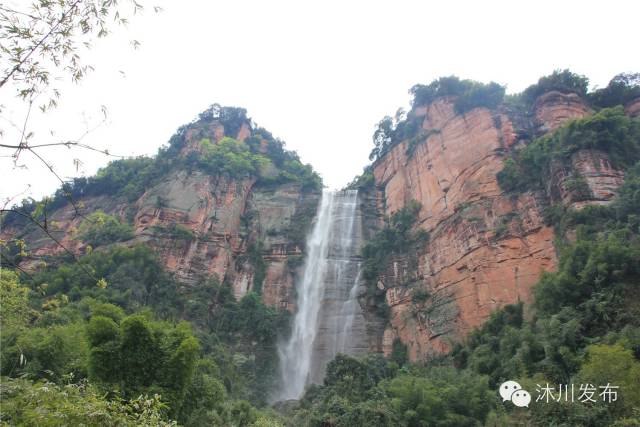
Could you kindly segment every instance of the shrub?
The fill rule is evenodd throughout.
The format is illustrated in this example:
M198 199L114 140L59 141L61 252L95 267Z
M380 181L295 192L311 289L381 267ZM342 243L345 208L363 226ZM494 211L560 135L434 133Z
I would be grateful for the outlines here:
M96 426L125 426L129 427L140 426L153 426L162 427L175 426L176 424L166 418L166 404L162 403L160 396L140 396L128 401L108 400L106 396L87 383L60 385L46 381L34 383L24 379L3 379L3 405L2 421L12 425L39 426L75 425Z
M355 177L345 188L346 189L357 190L361 192L367 192L375 187L375 178L373 174L372 167L368 166L363 170L362 174Z
M177 292L177 287L162 267L153 251L145 246L138 245L130 248L117 246L105 251L96 251L81 258L78 262L62 263L58 265L51 264L47 269L39 272L33 276L33 287L48 284L42 290L41 300L61 294L67 295L71 301L78 301L84 297L93 297L105 302L117 304L128 310L140 309L145 306L152 306L158 315L164 318L177 315L184 301ZM97 286L96 279L105 278L107 286L103 288ZM87 274L89 270L93 275Z
M630 118L624 114L622 107L616 107L602 110L594 115L584 118L571 121L551 134L537 139L516 153L512 157L505 160L503 170L497 174L498 182L504 190L519 192L543 187L548 177L551 162L556 160L564 164L568 163L572 154L582 149L597 149L608 153L614 167L626 169L640 158L640 120Z
M584 76L574 73L567 69L563 70L554 70L552 74L540 78L537 84L532 85L525 89L522 96L529 105L533 104L538 97L543 94L552 91L557 91L565 93L575 93L584 97L587 93L589 80Z
M133 228L127 224L123 223L117 218L100 211L96 211L88 216L79 227L79 237L86 243L94 247L126 240L133 238Z
M640 73L623 73L615 76L609 83L607 87L596 90L589 94L588 98L592 105L602 108L608 108L626 104L635 99L640 98Z
M455 76L450 76L440 78L427 85L416 84L410 91L413 96L412 104L414 107L429 104L438 98L448 96L456 96L454 103L457 112L460 114L467 112L474 108L481 107L492 109L496 108L503 100L505 92L505 87L493 82L485 84L471 80L462 80Z
M394 255L406 255L410 250L413 254L417 248L426 244L428 240L428 235L424 230L410 231L417 220L421 205L416 201L412 201L403 208L394 213L387 221L383 229L379 231L362 247L363 267L362 272L364 281L367 285L368 298L373 299L374 305L377 309L378 313L384 317L388 314L388 308L384 295L384 291L378 290L377 283L380 275L388 265Z
M415 146L429 137L431 133L439 132L435 129L420 135L422 117L417 117L414 112L417 106L429 104L438 98L448 96L455 96L454 106L457 113L462 114L478 107L494 109L502 102L506 88L494 82L486 84L470 80L462 80L455 76L441 77L428 85L419 84L412 87L410 92L413 96L413 110L406 114L401 108L394 117L386 116L378 123L373 136L374 147L369 156L370 160L378 159L388 152L390 148L404 140L410 140L407 156L411 157Z

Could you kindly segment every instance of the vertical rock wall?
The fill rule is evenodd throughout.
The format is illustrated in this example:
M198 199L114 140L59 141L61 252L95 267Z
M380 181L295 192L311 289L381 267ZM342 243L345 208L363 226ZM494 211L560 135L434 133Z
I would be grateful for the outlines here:
M452 341L457 340L487 319L491 312L507 304L532 301L532 288L543 272L554 270L557 262L553 230L543 222L543 210L552 201L578 208L590 204L604 204L612 201L624 175L612 166L606 153L594 150L583 150L574 154L569 165L551 167L548 192L528 193L517 196L505 194L498 185L496 175L502 168L505 153L522 146L528 141L518 139L518 127L503 110L493 111L478 107L464 114L456 114L452 98L441 98L428 105L415 108L413 113L422 118L422 129L428 138L409 150L409 141L400 142L373 165L376 187L376 205L380 215L390 215L414 199L422 204L417 226L430 233L430 240L424 251L418 254L418 266L411 266L407 259L395 258L380 278L378 287L384 287L390 311L388 323L376 348L389 354L394 339L399 338L408 348L410 359L421 360L448 350ZM535 104L529 122L532 128L522 134L542 134L556 129L568 120L587 116L591 112L579 95L551 92L541 96ZM426 301L413 300L412 295L418 290L427 294Z

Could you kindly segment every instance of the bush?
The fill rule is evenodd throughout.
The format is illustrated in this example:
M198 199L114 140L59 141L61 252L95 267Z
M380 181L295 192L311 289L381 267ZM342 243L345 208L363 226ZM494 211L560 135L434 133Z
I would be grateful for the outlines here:
M596 90L589 94L588 98L592 105L602 108L607 108L614 107L619 105L623 106L635 99L640 98L640 73L629 74L623 73L615 76L609 83L607 87Z
M567 69L564 70L554 70L552 74L547 76L541 77L537 83L526 88L523 93L523 97L528 104L532 105L539 96L550 91L557 91L565 93L575 93L583 97L587 95L589 79L584 76L574 73Z
M571 155L582 149L596 149L606 152L611 160L614 167L624 170L640 159L640 120L630 118L624 114L622 107L617 107L603 110L593 115L582 119L572 120L551 134L537 139L516 153L512 157L505 160L503 170L496 175L500 185L504 190L509 191L521 192L526 190L543 188L548 179L552 161L558 161L562 164L568 165Z
M633 415L634 408L640 408L640 382L636 380L640 377L640 361L636 359L631 351L623 348L620 344L610 345L599 344L587 347L587 357L579 372L578 377L585 383L604 385L610 384L618 387L618 400L606 405L606 409L610 412L613 418Z
M366 192L372 190L375 186L375 178L371 167L366 167L361 175L356 176L344 189L351 190L357 190L360 192Z
M91 214L84 220L79 229L79 237L86 243L94 247L107 244L128 240L134 237L133 228L127 224L122 223L118 218L108 215L101 211L96 211Z
M51 327L33 327L16 333L16 331L3 330L2 361L2 375L18 376L22 375L34 380L42 378L58 382L71 373L75 379L81 379L87 376L85 361L88 353L88 346L82 322L63 325L58 325Z
M448 96L456 96L454 104L457 113L462 114L478 107L482 107L494 109L502 102L505 92L505 87L493 82L485 84L471 80L462 80L455 76L438 78L428 85L414 85L410 91L413 96L412 104L414 107L429 104L438 98Z
M427 377L418 377L410 375L401 375L391 380L386 388L391 400L393 408L402 418L404 425L415 426L425 425L442 426L475 426L483 424L492 406L493 394L489 389L486 377L479 376L469 372L460 372L450 368L441 368L427 371Z
M169 403L174 415L179 411L187 389L192 379L199 350L199 343L191 334L190 327L184 323L176 326L150 320L141 315L133 315L125 318L117 325L113 320L98 316L92 317L87 328L91 350L89 358L90 376L91 381L111 388L122 387L120 391L124 397L131 398L140 394L159 391Z
M9 425L42 426L76 425L91 426L153 426L162 427L175 426L176 424L166 418L166 405L161 402L160 396L140 396L129 401L109 400L87 383L71 384L62 386L49 382L32 383L24 379L11 379L3 378L2 383L3 404L1 420Z
M433 133L440 132L436 129L420 134L422 117L416 117L414 111L417 106L426 105L441 97L450 96L455 96L454 105L457 114L463 114L477 107L482 107L494 109L502 102L506 88L494 82L486 84L470 80L462 80L455 76L441 77L428 85L419 84L412 87L410 92L413 96L413 109L407 114L400 108L394 118L386 116L378 123L373 136L374 147L369 156L370 160L379 159L394 146L404 140L410 140L407 152L408 157L412 156L415 146L426 139Z
M71 201L75 203L86 197L104 195L132 202L136 200L149 188L157 184L171 172L179 169L191 171L198 167L210 173L226 173L238 179L249 175L259 178L259 182L266 185L288 182L298 182L304 192L319 191L323 185L321 179L309 164L303 164L295 152L284 149L284 142L274 138L271 133L261 128L255 128L243 109L214 104L202 113L197 120L180 127L170 139L168 145L159 149L155 157L142 156L117 160L98 170L95 176L75 178L63 184L46 203L26 199L11 208L25 215L35 215L34 219L44 221L44 210L52 211L62 208ZM204 153L191 151L185 156L186 134L188 130L200 135L205 146ZM28 226L29 219L13 211L2 215L2 225ZM225 130L225 137L215 146L211 144L210 124L214 121L221 123ZM243 143L234 139L244 123L249 127L253 135ZM275 180L271 175L273 164L277 173ZM261 147L263 138L266 143L266 152Z
M208 138L202 139L200 143L204 152L199 160L200 166L210 173L223 173L235 178L242 178L251 175L255 175L259 169L270 160L259 154L252 153L247 145L230 137L225 137L216 144L212 144Z
M398 255L406 253L413 246L419 244L425 244L428 237L419 231L414 233L411 230L417 219L421 206L418 201L411 201L408 205L396 212L386 221L384 228L375 234L362 248L363 266L363 277L370 287L376 287L378 276L386 266L393 254Z
M163 268L152 250L142 245L138 245L130 248L117 246L104 251L96 251L83 257L77 262L62 263L58 265L52 264L46 269L35 274L32 279L34 287L41 286L43 294L37 298L42 302L48 298L53 298L61 294L67 295L71 301L78 301L85 297L92 297L102 301L116 304L128 310L138 310L146 306L153 307L159 316L165 318L175 316L180 312L183 300L177 291L177 286ZM98 279L104 279L105 286L98 286Z
M9 270L3 269L0 272L0 300L2 304L2 308L0 311L0 329L6 332L10 330L18 330L27 327L28 323L35 314L33 310L29 307L29 297L30 289L21 285L17 274Z

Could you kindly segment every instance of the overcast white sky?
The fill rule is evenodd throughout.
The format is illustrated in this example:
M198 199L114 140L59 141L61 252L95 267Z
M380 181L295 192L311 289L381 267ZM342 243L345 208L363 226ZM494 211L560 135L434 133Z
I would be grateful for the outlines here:
M129 27L96 44L90 54L96 70L78 86L65 86L59 109L46 117L34 116L31 121L39 142L75 138L89 125L99 122L99 105L108 106L109 121L88 135L83 142L124 155L154 154L179 126L188 122L211 103L245 107L254 120L282 139L321 174L327 187L340 188L366 166L375 123L409 103L408 89L416 83L428 83L439 76L455 74L461 77L506 84L509 92L517 92L557 68L568 68L589 77L592 85L605 86L612 76L623 71L640 71L638 48L638 21L640 2L630 1L399 1L252 1L158 0L165 12L133 17ZM38 198L55 190L58 184L44 168L25 154L22 161L29 169L16 169L9 158L0 158L0 195L2 199L24 191L28 182L32 186L26 194ZM45 153L63 176L90 175L107 163L106 157L58 148ZM17 121L20 113L9 89L0 89L0 102L6 106L5 114ZM15 136L4 121L2 141L14 142ZM80 158L85 164L80 172L75 172L72 158ZM138 39L143 45L136 51L127 44L130 39ZM55 137L48 136L49 128L55 131Z

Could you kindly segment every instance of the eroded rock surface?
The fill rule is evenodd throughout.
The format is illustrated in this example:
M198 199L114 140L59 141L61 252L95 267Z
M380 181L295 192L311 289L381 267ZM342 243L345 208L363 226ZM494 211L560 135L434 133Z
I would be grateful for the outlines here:
M124 245L145 244L158 253L164 266L183 284L194 286L213 275L233 285L233 292L238 299L260 285L264 303L293 311L295 307L294 281L304 248L304 236L312 220L320 196L319 192L303 192L299 184L292 183L264 186L257 185L254 178L236 179L194 171L178 170L171 173L133 202L113 197L88 197L77 201L80 216L70 204L51 213L51 233L66 247L77 254L84 253L86 245L78 238L77 231L85 216L98 209L132 223L135 236ZM27 242L32 256L24 265L35 267L38 259L48 255L59 254L65 250L35 227L25 229L4 228L0 237L4 239L20 234ZM224 126L213 122L204 129L186 129L182 155L199 150L201 139L206 136L215 144L224 137ZM263 266L257 266L249 260L248 251L254 245L264 261ZM237 138L242 140L250 136L250 128L245 124L239 128ZM178 224L192 235L179 237L171 230ZM265 271L258 272L262 280L255 280L256 270L261 268Z
M493 311L507 304L532 301L532 288L543 272L555 270L557 262L553 230L543 221L543 210L552 202L579 209L590 204L606 204L612 201L624 179L623 173L615 168L607 154L597 150L582 150L574 153L567 164L552 165L548 188L544 191L514 195L503 193L495 176L502 168L506 152L519 149L530 142L531 131L539 135L555 130L569 120L585 117L592 112L578 95L553 91L539 96L529 117L508 115L503 107L493 111L478 107L464 114L456 114L452 98L441 98L428 105L414 108L413 114L422 118L422 131L428 136L425 142L409 148L410 140L397 143L373 165L376 188L376 206L381 216L390 215L414 199L422 204L417 226L429 232L431 240L420 253L394 259L379 278L378 289L384 289L390 312L389 322L373 347L389 355L394 340L398 338L407 346L411 360L424 360L431 355L446 352L451 342L462 338L472 329L483 323ZM626 109L628 115L636 114L639 107L632 103ZM423 298L411 298L419 290Z
M535 118L539 125L539 130L543 133L555 130L568 120L583 117L589 114L590 111L585 101L578 95L574 93L564 93L556 91L551 91L542 95L537 99L533 108L534 112Z

